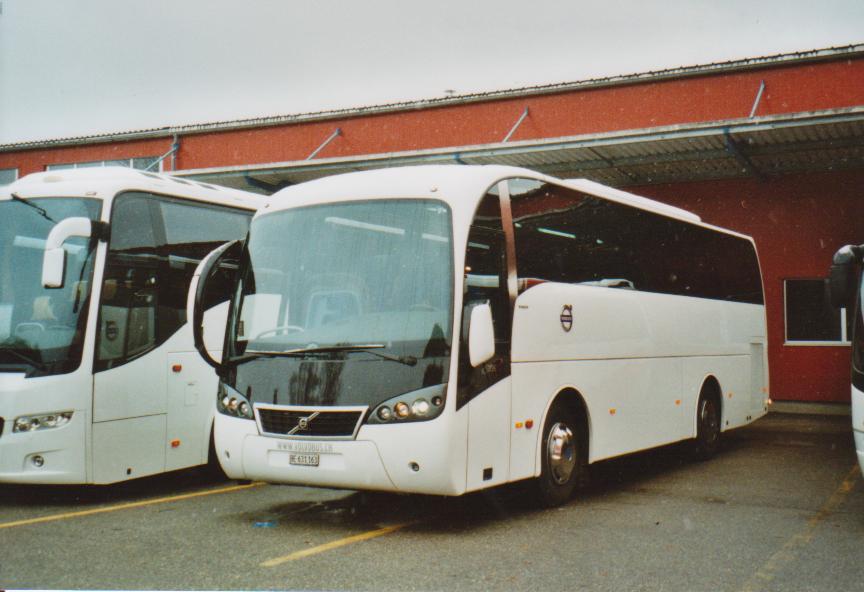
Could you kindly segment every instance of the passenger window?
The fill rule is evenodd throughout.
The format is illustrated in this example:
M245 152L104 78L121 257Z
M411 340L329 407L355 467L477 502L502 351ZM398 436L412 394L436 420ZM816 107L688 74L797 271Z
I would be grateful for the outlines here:
M758 263L752 244L745 239L629 205L581 193L569 188L529 179L512 179L509 183L514 225L516 264L520 291L544 281L561 282L762 304L762 289Z
M510 341L512 316L507 285L506 242L502 224L499 197L494 189L484 197L479 206L469 232L464 267L464 286L461 345L459 360L459 374L457 398L457 407L461 407L476 395L510 374ZM496 353L492 360L476 368L471 367L468 357L468 327L471 311L476 304L488 302L492 309L496 346Z

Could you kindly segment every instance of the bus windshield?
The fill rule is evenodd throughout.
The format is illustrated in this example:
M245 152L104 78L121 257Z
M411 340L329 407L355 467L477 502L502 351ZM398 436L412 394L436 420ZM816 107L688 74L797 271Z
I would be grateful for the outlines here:
M84 238L72 238L64 244L67 254L63 289L50 289L42 287L41 274L45 241L52 228L65 218L76 217L99 218L101 207L101 200L66 197L0 201L0 372L24 372L31 376L66 373L74 370L80 365L93 267L93 243Z
M279 211L253 220L229 330L226 359L237 389L256 400L276 404L371 405L403 393L447 382L452 328L453 286L453 257L450 208L438 200L395 200L334 203Z

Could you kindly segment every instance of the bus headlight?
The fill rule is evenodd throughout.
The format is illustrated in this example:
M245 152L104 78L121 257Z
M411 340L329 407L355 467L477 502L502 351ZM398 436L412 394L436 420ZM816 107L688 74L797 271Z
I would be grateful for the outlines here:
M446 397L446 384L440 384L399 395L377 405L367 419L368 424L388 424L431 420L440 415L444 408Z
M217 409L220 413L234 417L249 419L254 419L254 412L251 404L245 396L235 389L227 385L220 383L217 399Z
M46 414L23 416L15 418L13 425L13 433L27 432L61 427L69 423L74 411L65 411Z

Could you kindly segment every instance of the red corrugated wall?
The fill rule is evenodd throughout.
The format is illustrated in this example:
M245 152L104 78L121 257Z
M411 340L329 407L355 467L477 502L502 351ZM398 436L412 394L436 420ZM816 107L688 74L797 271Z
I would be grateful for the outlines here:
M748 117L762 79L767 85L756 115L765 115L847 107L864 104L864 58L823 62L605 87L556 94L507 99L296 124L182 136L177 167L187 169L300 160L309 156L339 126L343 135L327 146L317 157L338 157L501 142L526 107L531 112L510 141L557 137ZM0 168L17 167L20 175L43 170L47 164L161 155L170 148L171 138L0 153Z

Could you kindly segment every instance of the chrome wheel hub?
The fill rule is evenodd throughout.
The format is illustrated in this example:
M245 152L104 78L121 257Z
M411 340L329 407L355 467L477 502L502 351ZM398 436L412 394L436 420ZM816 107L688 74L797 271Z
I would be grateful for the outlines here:
M561 485L568 482L576 466L576 448L574 434L565 423L556 423L551 429L548 437L546 454L551 477L556 484Z

